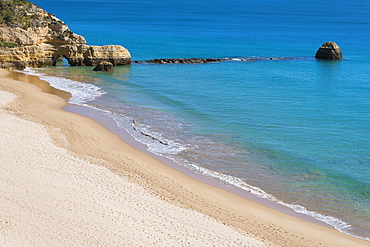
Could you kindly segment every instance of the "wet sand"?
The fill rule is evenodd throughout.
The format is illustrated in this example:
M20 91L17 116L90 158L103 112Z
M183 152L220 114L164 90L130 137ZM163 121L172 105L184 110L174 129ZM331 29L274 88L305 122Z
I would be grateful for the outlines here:
M343 234L335 230L305 221L243 198L237 195L195 180L123 142L120 138L89 118L62 110L67 93L54 91L36 77L27 77L37 86L21 81L20 75L8 77L9 71L0 70L0 184L0 245L5 246L141 246L328 246L370 246L369 242Z

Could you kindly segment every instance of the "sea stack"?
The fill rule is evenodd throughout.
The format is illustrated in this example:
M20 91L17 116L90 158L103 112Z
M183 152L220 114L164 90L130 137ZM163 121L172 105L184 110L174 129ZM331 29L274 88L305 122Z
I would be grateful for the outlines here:
M343 58L342 56L342 52L339 46L334 42L326 42L317 50L315 58L318 59L335 60L339 60Z

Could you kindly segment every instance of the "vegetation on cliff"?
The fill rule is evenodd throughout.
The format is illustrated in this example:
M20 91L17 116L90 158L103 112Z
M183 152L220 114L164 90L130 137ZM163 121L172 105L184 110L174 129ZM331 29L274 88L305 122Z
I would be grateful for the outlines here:
M56 16L49 13L27 0L0 0L0 47L9 47L9 44L24 45L32 45L44 43L76 44L82 44L86 43L85 39L82 36L74 34L63 21L59 20Z
M26 0L0 0L0 68L16 68L21 69L27 67L42 67L55 65L57 60L62 57L66 58L71 66L94 66L101 62L109 62L114 65L123 65L131 63L131 57L129 51L123 47L111 45L107 46L96 46L86 45L86 41L84 37L76 34L70 30L66 24L55 16L47 12L41 8Z
M24 0L0 0L0 9L1 7L0 16L0 25L10 26L15 27L20 27L26 30L27 28L32 27L39 27L51 23L59 25L64 23L57 19L52 15L47 13L32 3L28 1Z
M0 41L0 48L3 47L14 47L19 46L17 44L6 42Z

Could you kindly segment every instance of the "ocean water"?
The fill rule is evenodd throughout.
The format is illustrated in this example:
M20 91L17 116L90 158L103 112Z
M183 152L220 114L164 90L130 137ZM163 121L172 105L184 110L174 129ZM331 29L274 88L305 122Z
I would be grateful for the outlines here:
M69 67L66 62L60 62L58 66L41 69L26 69L26 73L37 75L55 87L72 93L71 103L96 109L115 120L117 125L148 146L148 150L171 159L195 172L219 179L224 183L232 185L269 199L326 222L342 232L370 240L370 14L370 2L362 1L318 1L265 0L209 1L146 1L104 0L96 1L78 0L38 0L33 2L65 21L73 32L83 35L91 45L117 44L125 46L131 53L133 60L191 57L210 58L234 58L228 62L186 65L159 65L139 64L117 67L110 73L93 72L90 67ZM334 41L342 48L344 59L340 61L320 61L313 58L317 49L325 41ZM290 57L286 60L262 60L247 62L240 59L246 57Z

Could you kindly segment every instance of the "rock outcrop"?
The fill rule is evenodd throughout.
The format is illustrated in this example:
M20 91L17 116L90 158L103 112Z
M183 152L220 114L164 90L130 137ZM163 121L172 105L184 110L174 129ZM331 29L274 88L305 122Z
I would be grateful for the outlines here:
M209 63L224 62L228 61L249 62L271 60L275 61L278 60L287 60L296 59L292 57L241 57L239 58L169 58L153 59L149 60L133 61L133 63L146 64L200 64Z
M228 58L164 58L160 59L155 59L140 61L134 61L134 63L142 63L161 64L190 64L207 63L211 63L225 61L229 61L232 59Z
M335 60L339 60L343 58L342 56L342 52L339 46L334 42L325 42L318 50L316 53L315 58L318 59Z
M129 51L123 47L118 45L97 46L85 45L64 45L56 47L58 49L54 51L52 59L53 59L53 64L54 66L59 57L63 57L67 59L68 63L72 66L96 66L101 62L106 61L112 63L114 66L119 65L126 65L131 63L131 59Z
M104 61L102 62L101 62L92 70L97 71L110 72L114 71L114 67L112 63Z
M56 17L30 2L26 1L7 0L1 1L0 6L3 10L0 14L0 68L9 68L40 67L55 65L57 60L62 57L66 58L68 62L71 66L94 66L103 61L107 61L115 65L125 65L131 63L131 57L129 51L123 47L118 45L97 46L87 45L85 38L72 32L65 23Z

